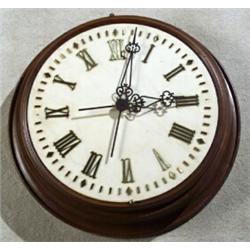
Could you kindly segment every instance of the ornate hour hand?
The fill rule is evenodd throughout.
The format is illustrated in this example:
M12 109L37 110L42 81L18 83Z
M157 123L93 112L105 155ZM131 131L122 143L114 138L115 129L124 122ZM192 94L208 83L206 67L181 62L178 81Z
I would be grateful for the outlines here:
M171 93L171 92L167 90L163 92L160 97L160 101L165 107L169 107L175 102L175 98L174 93Z
M193 106L198 106L199 104L199 97L196 93L196 95L186 96L181 96L173 95L175 94L168 91L164 91L159 98L148 96L141 96L145 102L146 104L146 99L151 99L155 101L143 106L143 108L147 108L152 106L155 104L160 102L161 103L163 107L169 107L173 105L171 104L175 104L174 107L179 108L177 107Z
M163 107L170 107L175 101L174 93L169 92L171 91L166 90L159 96L161 97L144 96L146 95L140 96L138 94L134 94L130 99L130 107L129 111L132 112L139 113L142 109L149 108L153 106L158 103L161 103ZM153 100L153 102L148 103L147 100Z
M133 112L136 113L140 112L141 110L144 106L145 101L144 101L142 97L137 94L134 94L129 100L129 111L133 113Z

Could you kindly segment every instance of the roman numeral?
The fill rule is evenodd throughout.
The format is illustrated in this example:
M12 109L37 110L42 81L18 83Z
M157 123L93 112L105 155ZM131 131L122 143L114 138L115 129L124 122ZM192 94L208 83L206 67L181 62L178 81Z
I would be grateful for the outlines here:
M181 64L180 65L168 73L164 75L165 79L168 81L179 73L185 70L184 66Z
M82 49L84 50L79 51L76 55L81 58L84 62L86 67L86 70L89 71L95 67L96 65L97 67L97 64L90 55L87 51L87 49Z
M125 51L121 49L123 49L123 40L121 39L112 39L107 42L109 46L111 54L110 59L108 60L112 61L119 60L124 60L125 58L125 54L124 56Z
M142 62L145 63L147 63L148 59L151 54L153 49L155 46L154 44L151 44L149 49L145 57Z
M185 127L176 123L173 123L173 125L168 135L176 138L188 144L190 144L192 140L195 133L195 131Z
M55 75L53 81L53 83L58 83L63 84L67 86L72 90L74 90L76 85L76 84L75 82L71 82L63 80L64 79L59 76L60 75Z
M91 152L90 156L84 168L81 172L86 175L92 178L96 178L96 175L100 165L102 159L102 155L96 153L92 151Z
M45 117L46 119L51 118L65 117L69 117L69 108L70 107L66 106L58 109L53 109L46 107L45 107L44 111L45 109Z
M195 96L175 96L175 99L176 107L188 106L199 105L199 96L197 95L193 95Z
M171 165L165 162L161 155L154 149L153 148L153 152L158 162L159 163L162 170L163 171L165 171L171 167Z
M63 158L73 149L82 141L76 136L72 130L70 130L69 133L64 136L54 143L53 144L59 153Z
M134 181L131 165L130 159L128 158L124 159L121 159L122 163L122 183L133 183Z

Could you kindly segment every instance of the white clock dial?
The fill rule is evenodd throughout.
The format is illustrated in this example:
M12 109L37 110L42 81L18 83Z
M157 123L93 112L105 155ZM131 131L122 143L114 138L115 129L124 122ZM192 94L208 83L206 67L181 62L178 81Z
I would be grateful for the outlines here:
M174 188L190 176L199 166L211 147L216 130L218 117L218 107L216 91L209 73L200 59L186 44L166 32L147 26L135 24L113 24L102 26L83 32L64 43L48 58L39 71L34 81L30 94L28 106L28 125L33 146L44 165L59 181L80 194L95 199L114 202L140 201L160 195ZM133 94L137 94L144 101L143 108L137 113L129 111L127 105L132 103L120 98L115 91L123 83L130 84ZM130 53L124 47L135 38L140 50L133 54L133 60L129 60ZM173 98L169 100L162 97L162 93ZM170 100L174 100L169 106L165 106Z

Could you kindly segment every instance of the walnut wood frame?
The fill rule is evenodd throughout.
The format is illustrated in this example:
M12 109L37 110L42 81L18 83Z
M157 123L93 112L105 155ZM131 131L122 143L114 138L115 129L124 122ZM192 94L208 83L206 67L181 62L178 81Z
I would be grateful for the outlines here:
M108 236L129 238L134 237L147 237L169 231L187 221L200 211L214 196L223 184L231 169L237 152L240 134L240 126L239 109L233 89L223 69L207 49L192 37L173 26L160 21L148 18L135 16L110 16L83 24L69 31L58 38L41 51L24 72L17 87L12 103L10 115L10 133L13 152L19 172L27 186L36 199L48 210L57 217L74 226L87 231ZM59 46L72 37L87 30L98 26L116 23L133 23L151 26L167 32L178 38L188 45L200 58L206 66L213 80L218 95L219 113L218 124L216 134L210 150L203 161L197 169L189 178L172 190L160 196L131 204L121 203L104 202L88 198L70 189L60 182L48 171L39 158L35 151L30 138L27 122L27 107L30 90L36 75L43 63L53 52Z

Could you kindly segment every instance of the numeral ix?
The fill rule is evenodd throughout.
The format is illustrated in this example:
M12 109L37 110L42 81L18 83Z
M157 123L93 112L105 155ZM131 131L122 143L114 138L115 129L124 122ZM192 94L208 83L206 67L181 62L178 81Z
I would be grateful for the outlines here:
M69 108L70 107L66 106L58 109L53 109L46 107L45 107L44 111L45 109L45 117L46 119L51 118L65 117L69 117Z

